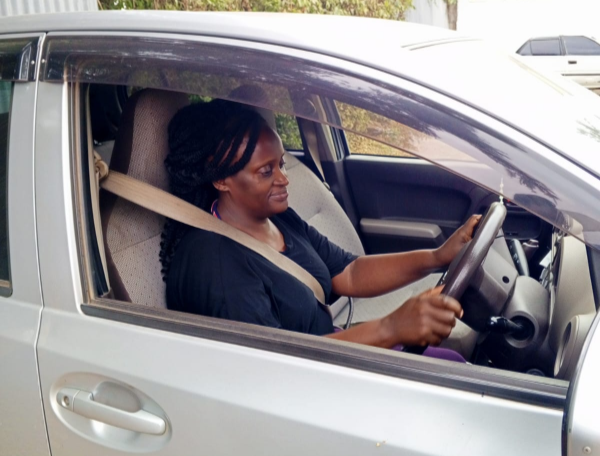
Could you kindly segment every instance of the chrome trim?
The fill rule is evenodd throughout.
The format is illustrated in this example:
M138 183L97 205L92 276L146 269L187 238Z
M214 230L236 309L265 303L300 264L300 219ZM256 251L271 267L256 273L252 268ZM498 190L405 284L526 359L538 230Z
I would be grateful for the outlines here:
M440 227L434 224L396 220L378 219L373 219L363 218L360 222L360 227L363 233L396 236L430 239L435 239L442 234Z

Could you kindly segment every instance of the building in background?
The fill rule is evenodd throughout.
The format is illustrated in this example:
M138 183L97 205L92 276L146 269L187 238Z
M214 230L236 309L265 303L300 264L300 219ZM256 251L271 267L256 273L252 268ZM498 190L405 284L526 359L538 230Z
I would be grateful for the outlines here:
M405 15L405 21L410 22L446 28L453 28L451 25L451 18L449 18L448 6L445 0L413 0L414 9L407 11Z
M97 0L0 0L0 16L10 16L26 14L61 12L90 11L94 11L98 10Z

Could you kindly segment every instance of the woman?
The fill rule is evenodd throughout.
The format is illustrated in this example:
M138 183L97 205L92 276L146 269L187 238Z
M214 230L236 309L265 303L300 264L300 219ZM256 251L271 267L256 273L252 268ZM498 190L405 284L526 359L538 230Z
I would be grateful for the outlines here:
M287 179L282 141L258 113L241 105L220 100L189 106L176 113L169 126L169 155L165 162L170 177L172 193L201 208L277 250L302 266L318 280L329 299L330 294L358 297L373 297L395 290L449 264L465 243L469 241L480 216L472 216L440 249L383 255L355 256L337 247L304 222L288 205ZM313 334L375 346L392 348L397 345L437 345L449 335L456 319L462 316L461 306L456 300L439 294L439 290L430 290L412 298L386 317L364 323L343 331L335 331L329 313L319 305L307 287L259 255L231 240L217 234L191 228L170 220L165 226L161 254L164 275L167 283L167 304L172 309Z

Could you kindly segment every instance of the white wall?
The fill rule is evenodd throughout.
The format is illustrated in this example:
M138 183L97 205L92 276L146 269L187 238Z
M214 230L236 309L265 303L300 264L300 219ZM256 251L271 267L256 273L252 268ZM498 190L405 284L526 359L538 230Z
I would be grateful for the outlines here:
M432 25L445 28L449 28L445 0L413 0L414 9L408 11L405 15L405 19L407 22L411 22L429 25Z
M533 36L564 34L585 34L600 38L600 0L459 0L457 30L464 34L479 36L487 39L494 40L507 50L516 51L520 45Z
M89 11L94 11L98 9L97 0L0 0L0 16L9 16L25 14L60 12Z

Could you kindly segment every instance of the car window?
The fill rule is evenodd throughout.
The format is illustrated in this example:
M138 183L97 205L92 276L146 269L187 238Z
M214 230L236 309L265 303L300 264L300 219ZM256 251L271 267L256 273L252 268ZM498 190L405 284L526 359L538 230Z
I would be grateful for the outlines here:
M277 132L281 138L284 148L290 151L298 151L303 150L303 146L297 121L295 117L287 114L276 113L275 116L276 126Z
M563 36L563 42L565 46L566 54L571 55L593 55L600 56L600 44L586 37L580 36Z
M386 118L350 105L340 102L336 102L336 106L343 126L349 131L345 131L347 143L350 154L401 157L409 157L416 158L413 154L381 142L375 141L366 136L361 135L351 132L353 131L365 132L370 130L375 131L379 129L391 129L391 131L397 131L398 125ZM398 132L397 139L408 148L410 147L410 139L414 133L407 128L404 132Z
M530 41L532 55L541 56L548 56L561 55L560 43L558 38L549 38L547 39L538 39Z
M7 201L7 163L9 132L9 115L11 106L12 92L12 82L0 81L0 286L7 285L3 282L8 282L10 277L9 272L8 242Z
M519 54L525 56L531 56L532 54L531 47L531 43L532 42L528 41L516 52Z

